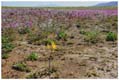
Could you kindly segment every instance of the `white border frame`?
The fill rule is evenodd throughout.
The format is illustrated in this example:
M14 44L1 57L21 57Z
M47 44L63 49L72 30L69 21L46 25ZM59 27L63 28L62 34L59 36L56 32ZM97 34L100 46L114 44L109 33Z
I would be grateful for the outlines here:
M51 1L70 1L68 2L72 1L74 2L77 1L83 1L81 2L90 1L100 1L101 3L101 0L1 0L1 2L6 1L35 1L33 2L38 1L44 2ZM102 0L102 2L104 2L107 1L105 2L110 1L119 1L117 0ZM0 27L0 45L1 45L1 25ZM119 47L118 48L118 65L119 63ZM118 4L118 16L119 14L119 2ZM1 12L0 13L0 25L1 23ZM1 77L1 73L2 71L0 71L0 79L3 79ZM119 26L119 16L118 18L118 28ZM20 80L28 80L26 79L17 79ZM118 73L119 73L119 65L118 67ZM87 79L80 79L82 80L89 80ZM119 27L118 29L118 35L119 33ZM118 36L118 42L119 40L119 34ZM0 52L0 58L1 56L1 51ZM0 6L1 6L3 6L1 4L0 2ZM0 70L1 70L1 66L0 65ZM119 79L114 79L114 80L118 80ZM1 11L1 7L0 7L0 11ZM1 50L1 46L0 46L0 50ZM118 78L119 78L119 74L118 74ZM9 79L5 79L3 80L7 80ZM14 80L16 79L12 79L10 80ZM34 80L36 79L32 79L30 80ZM47 80L49 79L45 79L43 80ZM92 79L90 80L94 80L96 79ZM97 79L95 80L99 80L101 79ZM111 80L113 79L109 79L107 80ZM1 60L0 63L1 65ZM62 80L64 79L59 79ZM79 80L79 79L75 79L78 80ZM105 80L107 79L102 79ZM118 45L119 46L119 42ZM72 78L71 80L73 80ZM39 80L40 80L40 79L39 78ZM54 78L54 80L55 80L55 79Z

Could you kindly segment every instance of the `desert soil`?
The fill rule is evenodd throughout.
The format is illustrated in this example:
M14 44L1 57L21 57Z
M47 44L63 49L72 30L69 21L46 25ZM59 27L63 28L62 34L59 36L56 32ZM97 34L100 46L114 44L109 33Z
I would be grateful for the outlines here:
M49 62L48 58L50 54L52 56L51 63L51 67L55 68L57 72L53 72L50 76L50 78L117 78L117 57L117 42L111 42L97 43L94 45L88 45L80 41L79 42L77 36L76 38L70 39L72 43L73 44L67 44L69 40L63 45L57 45L57 49L58 48L56 51L52 51L47 49L46 46L40 45L36 45L28 44L27 42L19 41L18 41L14 44L19 45L13 49L9 54L10 57L7 59L2 59L2 77L5 78L26 78L30 75L35 74L38 76L35 78L49 78L49 75L40 75L37 73L43 73L45 69L48 69L48 62ZM17 62L21 62L19 61L23 61L30 67L31 71L32 72L23 72L12 69L12 65ZM38 53L39 57L40 58L36 61L27 61L26 58L31 52L35 52Z

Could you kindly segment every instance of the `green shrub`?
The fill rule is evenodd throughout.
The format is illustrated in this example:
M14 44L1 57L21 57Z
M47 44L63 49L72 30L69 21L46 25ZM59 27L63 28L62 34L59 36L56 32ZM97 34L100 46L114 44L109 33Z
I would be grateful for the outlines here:
M6 59L10 56L6 53L3 53L2 55L2 59Z
M107 35L106 40L109 41L113 41L117 40L117 35L115 33L111 32L110 31Z
M2 36L2 43L8 43L9 42L9 38L5 36Z
M30 70L25 63L21 62L19 62L15 64L11 67L14 69L19 71L23 71L30 72Z
M3 43L2 45L2 49L3 53L6 52L6 53L12 51L12 50L14 47L14 45L10 43Z
M2 38L2 48L3 54L5 52L6 53L12 51L12 50L14 47L14 46L10 41L8 37L4 36Z
M34 53L34 52L30 54L27 58L27 60L29 60L34 61L38 59L38 57L37 53Z
M85 33L86 37L85 35L85 41L92 43L97 43L99 39L99 33L95 31L91 31L93 32L87 32Z
M66 40L67 36L67 34L63 31L62 31L58 33L58 39L62 39Z

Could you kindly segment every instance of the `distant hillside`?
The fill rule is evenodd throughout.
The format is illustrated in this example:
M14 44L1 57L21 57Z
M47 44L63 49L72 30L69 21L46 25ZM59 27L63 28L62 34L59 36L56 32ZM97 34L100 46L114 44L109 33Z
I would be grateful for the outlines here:
M109 2L107 3L101 3L94 6L117 6L118 4L118 2Z

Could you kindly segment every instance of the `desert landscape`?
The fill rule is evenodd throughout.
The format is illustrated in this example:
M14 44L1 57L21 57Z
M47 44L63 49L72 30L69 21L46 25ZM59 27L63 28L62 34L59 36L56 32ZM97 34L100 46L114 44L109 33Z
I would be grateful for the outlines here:
M117 35L118 29L117 8L116 6L112 7L107 6L109 7L54 7L56 8L50 7L37 8L27 7L2 7L2 79L11 78L19 79L17 78L27 79L50 78L54 79L61 78L77 78L81 79L90 78L96 78L94 79L101 78L117 78L118 76L118 62L117 64L118 58Z

